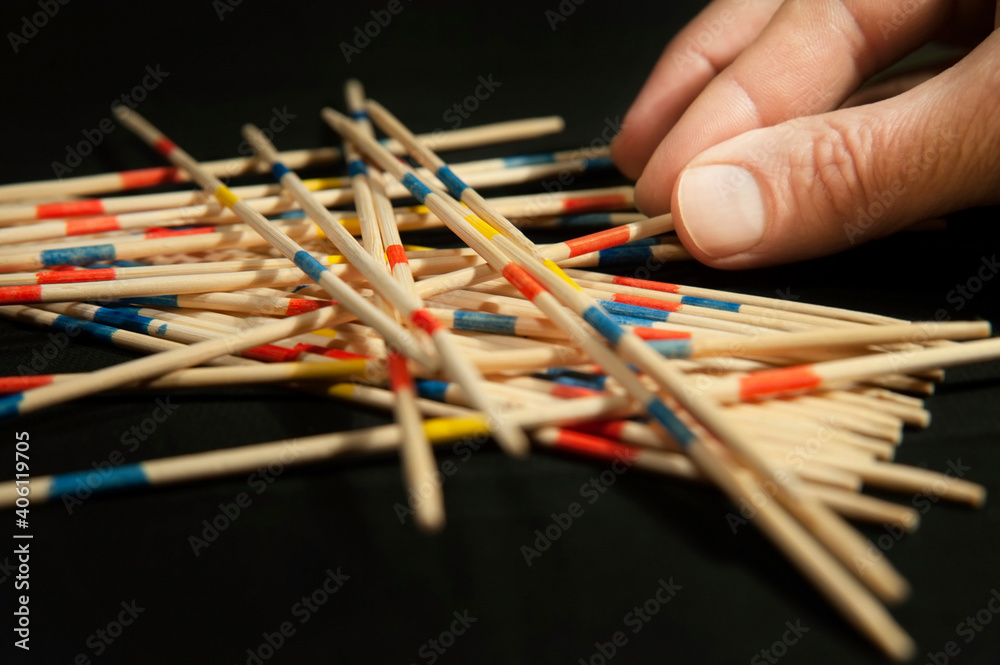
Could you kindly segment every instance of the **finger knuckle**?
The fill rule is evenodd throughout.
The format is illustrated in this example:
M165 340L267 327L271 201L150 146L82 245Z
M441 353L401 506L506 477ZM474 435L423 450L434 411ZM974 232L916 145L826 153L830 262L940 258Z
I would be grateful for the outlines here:
M812 144L811 167L814 175L813 186L807 189L810 203L817 208L829 210L842 217L848 217L859 204L868 200L873 189L864 167L875 143L873 133L868 126L849 126L834 122L826 122Z

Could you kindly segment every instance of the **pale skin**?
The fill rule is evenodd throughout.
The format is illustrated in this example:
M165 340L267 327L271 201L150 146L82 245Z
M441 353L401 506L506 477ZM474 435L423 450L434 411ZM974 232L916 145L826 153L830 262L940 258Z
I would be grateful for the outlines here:
M714 0L669 43L623 121L622 130L611 146L615 162L625 174L636 179L637 207L650 216L672 211L680 239L696 259L716 268L737 269L779 264L838 252L928 219L973 206L1000 204L1000 29L1000 1L981 0ZM964 47L968 52L946 69L901 76L859 92L865 81L929 40Z

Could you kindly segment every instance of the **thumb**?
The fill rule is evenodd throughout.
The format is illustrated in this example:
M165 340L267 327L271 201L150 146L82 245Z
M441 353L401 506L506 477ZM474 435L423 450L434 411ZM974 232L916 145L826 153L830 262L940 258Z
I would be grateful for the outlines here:
M682 169L673 192L672 205L679 238L696 259L717 268L747 268L788 262L833 253L892 233L912 223L974 205L1000 203L1000 120L993 111L1000 105L1000 32L996 32L955 67L903 94L882 102L799 119L739 135L699 154Z

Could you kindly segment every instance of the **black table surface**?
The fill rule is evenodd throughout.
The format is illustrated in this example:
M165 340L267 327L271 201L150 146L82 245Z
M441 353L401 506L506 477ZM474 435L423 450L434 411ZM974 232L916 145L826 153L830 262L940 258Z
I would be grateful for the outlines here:
M385 663L513 663L782 662L879 663L883 657L828 606L752 526L733 533L725 517L733 508L714 490L629 470L599 492L583 489L609 468L603 463L540 452L523 461L511 460L489 442L476 451L444 449L447 530L425 536L396 511L406 500L396 457L359 459L87 499L79 505L32 505L30 513L30 653L14 648L15 516L6 511L0 577L4 598L4 663L298 663L325 660ZM232 0L163 3L16 1L2 7L4 91L0 183L48 179L69 150L110 116L111 102L147 81L138 109L201 160L236 156L243 122L265 125L279 112L289 120L274 139L282 150L332 144L336 139L317 117L322 105L341 107L342 82L352 76L419 133L455 126L458 105L489 80L462 126L549 114L567 118L563 135L452 155L455 160L586 146L619 121L666 41L697 12L699 3L611 2L471 3L263 3ZM101 394L1 424L0 437L11 452L18 432L29 432L32 475L81 470L114 459L128 462L386 423L383 413L273 388ZM765 270L725 273L691 263L666 265L654 275L659 279L859 309L912 319L1000 319L996 208L954 214L946 231L903 234L830 258ZM862 527L913 584L913 597L892 612L918 643L919 662L987 663L1000 661L999 507L991 500L979 511L896 494L923 512L920 531L897 539L879 526ZM934 417L929 430L907 430L898 461L943 471L958 466L993 493L1000 489L1000 363L953 369L927 404ZM71 176L158 165L158 158L120 127L106 134ZM46 330L0 321L0 375L10 375L50 343ZM44 372L82 372L126 361L136 355L76 339L45 362ZM583 512L528 566L523 551L575 501ZM150 433L134 434L164 402L176 408ZM624 181L582 177L575 187ZM14 456L9 453L0 478L13 478ZM220 515L243 495L239 517ZM203 533L212 520L225 526L217 535ZM447 235L433 232L420 240L446 243ZM191 538L211 538L195 553ZM47 6L53 17L32 19ZM33 32L23 20L45 24Z

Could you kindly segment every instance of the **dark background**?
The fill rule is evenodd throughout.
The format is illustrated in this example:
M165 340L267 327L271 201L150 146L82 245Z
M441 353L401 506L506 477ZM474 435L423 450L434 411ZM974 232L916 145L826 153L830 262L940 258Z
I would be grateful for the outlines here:
M490 443L468 460L443 450L459 469L445 484L448 529L431 538L398 521L393 507L406 501L394 456L287 470L260 495L243 477L89 499L69 513L59 502L31 509L31 662L61 665L84 653L93 663L241 663L287 620L296 631L267 663L334 661L430 663L425 645L450 627L455 611L477 619L437 661L444 663L578 663L621 629L629 636L613 662L746 662L781 638L787 620L809 629L782 660L786 662L883 662L877 652L828 607L752 527L732 534L724 518L730 507L714 491L633 471L626 473L529 568L519 551L580 495L580 487L606 468L602 463L541 453L521 462L508 460ZM404 0L404 10L348 64L338 45L387 3L242 3L220 16L212 2L135 3L74 0L15 53L4 39L0 183L52 178L52 163L109 115L110 102L142 81L147 64L169 74L138 109L200 160L235 156L242 122L267 123L276 107L296 116L275 141L283 149L331 144L335 139L317 117L322 105L341 106L340 85L352 76L419 133L449 126L444 112L474 92L480 75L501 83L466 124L559 113L568 121L564 135L453 155L454 160L587 145L624 113L666 41L697 12L700 2L584 2L553 31L545 14L559 3L436 3ZM127 462L384 423L385 415L281 390L263 388L97 396L2 424L0 438L12 445L15 431L30 432L33 475L84 469L122 450ZM837 257L769 270L729 274L687 264L665 267L661 279L843 306L925 320L944 308L948 317L1000 319L1000 280L991 281L959 310L947 294L972 276L1000 245L994 208L955 215L947 232L901 235ZM999 583L1000 508L991 500L982 511L935 504L918 533L893 543L887 554L914 586L914 597L893 613L918 642L921 663L954 639L961 649L955 663L998 662L998 619L966 644L957 624L985 607ZM999 490L1000 364L953 370L928 404L935 419L929 431L908 431L898 461L944 471L952 460L971 467L967 477ZM159 159L122 129L115 129L72 175L157 165ZM9 375L48 340L38 329L0 321L0 374ZM74 372L98 369L134 356L75 340L45 371ZM196 558L187 541L243 491L253 503ZM303 625L291 607L338 568L351 579ZM180 408L133 452L126 452L120 438L167 397ZM624 617L670 579L684 588L635 635ZM97 656L93 638L133 599L144 612ZM36 2L4 2L0 25L5 35L38 9ZM4 626L12 622L12 578L2 572ZM26 662L6 627L4 653ZM3 546L0 561L9 566L12 545ZM13 459L1 477L13 477ZM885 531L866 527L873 539Z

